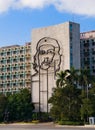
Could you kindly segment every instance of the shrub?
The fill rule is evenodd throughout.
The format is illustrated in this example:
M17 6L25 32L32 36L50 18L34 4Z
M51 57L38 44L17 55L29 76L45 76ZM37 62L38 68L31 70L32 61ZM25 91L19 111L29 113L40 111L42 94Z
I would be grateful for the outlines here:
M74 121L76 122L72 121L58 121L58 124L61 125L84 125L84 123L82 122L78 122Z

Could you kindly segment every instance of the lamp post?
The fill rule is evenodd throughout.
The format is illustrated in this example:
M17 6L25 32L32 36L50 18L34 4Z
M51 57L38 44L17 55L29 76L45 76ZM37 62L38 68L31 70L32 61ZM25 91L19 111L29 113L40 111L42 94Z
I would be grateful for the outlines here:
M91 88L91 84L87 84L86 91L87 101L87 105L88 105L88 89ZM88 121L88 108L87 110L87 123ZM88 107L88 106L87 106L87 107Z
M88 86L90 85L87 85L86 89L86 93L87 99L88 101Z
M88 84L86 90L87 98L88 100L88 89L91 88L91 84Z

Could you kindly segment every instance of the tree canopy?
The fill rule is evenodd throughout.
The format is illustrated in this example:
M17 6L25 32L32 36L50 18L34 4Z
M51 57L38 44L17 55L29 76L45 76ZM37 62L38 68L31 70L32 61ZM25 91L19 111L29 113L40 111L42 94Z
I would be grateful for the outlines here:
M95 85L93 76L91 76L88 70L76 70L73 68L71 68L71 70L60 71L57 75L56 86L57 86L54 90L52 96L49 100L49 104L50 102L52 105L50 112L51 116L56 120L71 120L76 121L81 120L88 121L88 117L90 116L94 116L95 114ZM90 88L89 86L90 83Z
M16 93L12 94L5 95L1 94L0 97L0 117L1 121L25 121L32 120L32 115L34 108L34 106L32 102L31 101L31 94L29 90L27 89L22 89Z

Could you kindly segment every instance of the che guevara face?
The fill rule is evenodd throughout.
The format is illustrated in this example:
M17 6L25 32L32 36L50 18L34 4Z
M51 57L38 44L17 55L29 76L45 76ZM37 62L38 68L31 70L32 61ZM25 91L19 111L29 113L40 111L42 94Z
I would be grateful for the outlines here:
M50 69L48 70L52 71L50 70L55 70L56 73L60 68L61 58L60 50L60 46L57 40L49 37L45 37L41 39L40 39L37 44L36 49L36 54L35 52L34 59L33 68L38 74L39 70L39 69L46 70Z
M47 45L44 44L39 47L38 58L39 64L41 69L48 69L50 66L53 60L55 53L55 47L54 46L50 44L45 44Z

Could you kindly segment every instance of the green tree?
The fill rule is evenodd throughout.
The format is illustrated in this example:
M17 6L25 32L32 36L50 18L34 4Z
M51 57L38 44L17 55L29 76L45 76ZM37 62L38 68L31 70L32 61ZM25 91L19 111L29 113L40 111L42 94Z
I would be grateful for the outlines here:
M73 75L72 77L70 71L67 70L63 72L64 71L62 71L57 74L58 77L56 82L57 84L57 88L55 88L52 96L49 100L49 103L53 104L52 105L51 111L50 112L53 118L57 120L67 119L70 120L78 120L80 117L80 105L81 107L80 102L81 104L80 97L80 91L76 86L75 81Z
M91 88L88 88L88 94L82 91L86 91L84 90L81 91L84 93L82 93L81 98L82 102L81 109L81 118L82 120L83 118L84 122L88 122L88 117L90 117L91 115L91 117L95 116L95 85L94 87L95 82L94 84L92 84Z
M9 116L9 120L13 121L18 120L19 121L23 120L27 120L32 119L32 115L34 108L33 104L31 102L31 95L28 89L22 89L21 91L12 95L9 95L8 100L8 106Z
M74 120L74 121L82 119L82 120L87 121L89 116L95 116L95 79L91 74L90 76L90 71L85 69L77 70L72 67L71 70L60 71L57 75L56 85L57 87L55 88L51 98L49 99L49 103L53 104L52 105L50 112L53 118L57 120L64 120L62 119ZM81 86L81 88L78 87Z
M94 109L95 105L94 104L95 102L92 102L95 100L94 96L91 95L95 95L93 93L93 88L94 84L93 86L95 80L93 76L91 74L90 76L90 71L86 69L82 69L81 68L79 77L79 81L81 88L81 102L82 100L80 112L81 112L81 119L85 120L84 121L84 122L88 122L88 118L89 116L93 116L93 114L95 110Z
M1 94L0 95L0 121L3 121L4 120L5 112L7 104L7 97L5 95Z
M55 88L54 92L52 96L49 100L49 103L53 104L52 105L52 107L50 111L52 117L57 120L63 120L65 119L72 120L76 121L80 119L80 100L79 96L80 94L80 90L79 90L74 86L69 86L68 84L68 86L61 88Z

